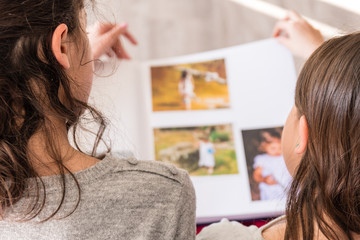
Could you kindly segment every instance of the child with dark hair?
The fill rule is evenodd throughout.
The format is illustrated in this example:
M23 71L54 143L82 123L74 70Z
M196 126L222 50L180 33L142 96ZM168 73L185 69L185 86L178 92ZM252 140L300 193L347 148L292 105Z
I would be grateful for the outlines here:
M195 239L195 198L193 186L187 173L170 165L154 161L141 161L131 158L117 158L110 154L99 156L96 150L106 126L106 121L99 112L87 103L93 80L93 62L102 55L113 52L120 59L130 59L119 38L124 37L136 45L134 37L128 32L126 24L100 23L90 30L89 37L86 30L85 0L37 0L25 1L3 0L0 4L0 192L0 240L36 239L40 240L58 239ZM99 126L91 155L80 150L76 141L75 135L84 111L91 114ZM70 144L67 133L71 128L74 139L74 147Z

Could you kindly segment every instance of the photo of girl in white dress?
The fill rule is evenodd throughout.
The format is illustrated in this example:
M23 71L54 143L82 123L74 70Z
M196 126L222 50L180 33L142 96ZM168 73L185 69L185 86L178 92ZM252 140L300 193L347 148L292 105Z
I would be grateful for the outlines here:
M230 102L227 76L226 72L225 59L210 60L212 61L187 63L165 66L152 66L151 70L152 111L182 111L209 110L230 108Z
M182 101L184 105L186 110L191 110L191 105L192 99L196 96L194 92L195 85L194 82L192 75L192 74L185 70L184 69L181 73L181 76L178 87L179 93L182 98Z

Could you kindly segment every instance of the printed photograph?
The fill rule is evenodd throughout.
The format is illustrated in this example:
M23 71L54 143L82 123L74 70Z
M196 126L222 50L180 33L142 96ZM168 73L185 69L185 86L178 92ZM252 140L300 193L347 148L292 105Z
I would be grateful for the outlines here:
M168 111L191 110L203 110L229 108L230 106L226 73L225 60L223 59L204 62L192 63L169 66L151 67L152 101L153 111Z
M171 163L180 168L187 170L191 176L204 176L213 175L236 174L238 173L238 169L231 124L226 125L206 126L197 127L175 128L162 128L154 129L155 155L156 160Z
M283 127L273 127L275 128L270 128L247 130L243 130L242 133L248 173L252 199L253 201L260 200L266 200L285 199L287 190L291 182L292 178L288 172L282 155L281 146L281 139Z

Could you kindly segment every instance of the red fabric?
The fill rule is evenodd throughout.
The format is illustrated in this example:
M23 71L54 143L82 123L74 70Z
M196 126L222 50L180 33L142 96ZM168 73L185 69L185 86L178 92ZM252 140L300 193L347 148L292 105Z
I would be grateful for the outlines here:
M258 227L260 227L264 225L272 219L267 219L265 220L256 220L242 221L238 221L241 223L245 225L246 226L254 225ZM209 224L201 225L197 225L197 234L205 227L211 224L210 222Z

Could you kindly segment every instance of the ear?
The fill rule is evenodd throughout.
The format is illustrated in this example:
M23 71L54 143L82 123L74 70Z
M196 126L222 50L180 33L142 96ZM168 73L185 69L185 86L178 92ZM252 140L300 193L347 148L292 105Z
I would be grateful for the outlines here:
M52 37L52 43L51 47L54 55L57 60L65 69L69 69L70 68L70 64L68 56L68 46L65 41L66 41L68 32L68 26L64 24L60 24L55 30Z
M308 134L308 126L307 121L304 115L303 114L300 118L299 123L299 135L300 137L298 145L296 148L296 153L301 154L303 154L305 151L307 146Z

